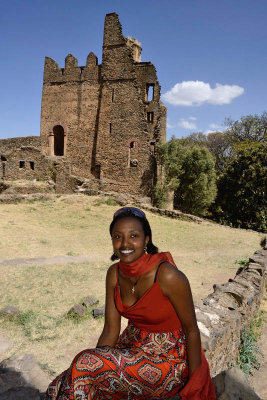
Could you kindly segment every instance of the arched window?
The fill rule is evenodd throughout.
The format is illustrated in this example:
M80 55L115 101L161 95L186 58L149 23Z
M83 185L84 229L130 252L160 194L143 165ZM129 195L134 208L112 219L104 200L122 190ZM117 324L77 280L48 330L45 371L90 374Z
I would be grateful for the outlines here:
M138 146L137 141L132 141L129 143L128 158L128 166L131 167L137 167L138 165Z
M54 155L57 156L64 156L64 130L62 126L61 125L57 125L53 127L54 141Z
M136 142L134 141L132 141L129 146L131 148L135 148L136 146Z

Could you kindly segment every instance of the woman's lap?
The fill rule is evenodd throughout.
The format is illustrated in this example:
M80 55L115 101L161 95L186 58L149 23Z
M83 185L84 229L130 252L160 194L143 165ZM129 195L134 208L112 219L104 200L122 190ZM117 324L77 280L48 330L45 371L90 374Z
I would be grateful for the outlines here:
M187 374L187 366L184 336L172 333L162 334L153 334L141 331L137 327L129 326L124 332L115 348L105 347L87 350L83 351L76 356L70 368L54 380L50 385L47 392L46 400L91 400L110 399L114 400L125 399L162 399L175 394L184 385ZM57 395L61 385L60 396Z

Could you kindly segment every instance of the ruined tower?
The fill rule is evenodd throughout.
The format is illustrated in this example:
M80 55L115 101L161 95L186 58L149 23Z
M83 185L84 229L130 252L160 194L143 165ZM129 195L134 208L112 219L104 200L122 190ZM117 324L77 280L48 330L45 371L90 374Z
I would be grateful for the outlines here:
M49 57L45 59L41 120L41 133L42 153L50 158L65 159L71 167L71 174L89 179L94 177L104 182L107 190L149 195L156 174L155 147L159 140L165 142L166 130L166 109L160 101L160 87L153 64L149 62L141 62L141 44L136 39L124 37L117 13L106 14L103 43L102 65L98 65L97 57L92 53L88 54L86 66L79 66L76 57L68 55L65 60L65 68L59 68L57 63Z

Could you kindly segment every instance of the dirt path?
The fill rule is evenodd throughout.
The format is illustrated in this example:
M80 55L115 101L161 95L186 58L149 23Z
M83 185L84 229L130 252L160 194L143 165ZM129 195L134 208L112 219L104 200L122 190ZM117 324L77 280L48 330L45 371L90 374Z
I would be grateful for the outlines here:
M3 259L0 259L0 266L15 266L36 265L62 264L69 263L86 262L96 260L97 257L89 255L72 256L64 255L60 255L58 256L48 257L26 258Z

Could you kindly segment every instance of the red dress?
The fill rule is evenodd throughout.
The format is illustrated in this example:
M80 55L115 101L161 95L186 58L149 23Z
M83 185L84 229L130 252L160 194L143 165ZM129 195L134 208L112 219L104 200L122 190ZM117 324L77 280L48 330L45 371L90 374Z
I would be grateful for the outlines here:
M127 399L145 400L150 399L167 399L178 393L184 386L187 380L188 372L186 345L186 341L181 324L169 299L163 294L159 285L156 272L154 283L134 305L130 306L124 305L121 300L118 278L114 295L116 307L121 315L129 319L128 325L121 335L117 344L114 348L108 346L83 351L76 356L69 369L65 371L49 385L45 400L93 400L108 399L112 400ZM201 371L205 373L201 377L203 386L204 377L210 380L207 362L203 359ZM192 397L192 400L214 400L217 398L211 396L212 392L208 390L206 397ZM191 397L180 397L184 399L191 399Z

